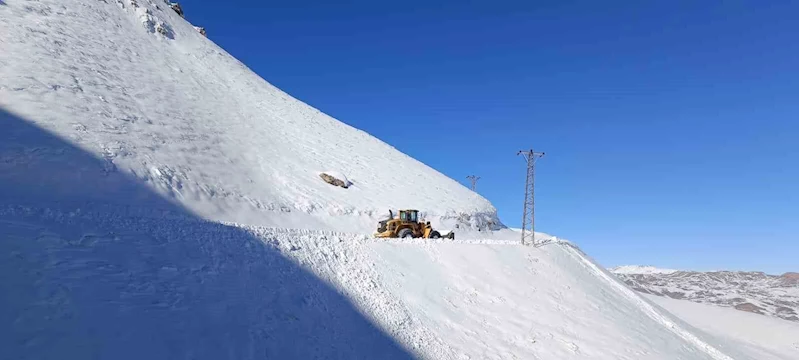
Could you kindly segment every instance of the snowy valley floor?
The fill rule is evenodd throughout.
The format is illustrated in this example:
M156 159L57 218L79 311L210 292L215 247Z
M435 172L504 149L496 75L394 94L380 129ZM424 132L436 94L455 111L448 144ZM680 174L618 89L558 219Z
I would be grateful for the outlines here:
M754 359L764 360L799 359L799 324L785 320L768 316L744 312L734 309L651 295L641 295L699 329L714 336L718 341Z

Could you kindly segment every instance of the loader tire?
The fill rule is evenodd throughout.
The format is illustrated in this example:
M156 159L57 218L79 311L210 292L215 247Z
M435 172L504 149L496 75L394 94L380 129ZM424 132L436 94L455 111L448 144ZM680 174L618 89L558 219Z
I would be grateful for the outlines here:
M433 239L437 239L441 237L440 233L437 231L432 231L429 237Z
M413 233L411 229L406 228L399 231L398 236L400 238L414 238Z

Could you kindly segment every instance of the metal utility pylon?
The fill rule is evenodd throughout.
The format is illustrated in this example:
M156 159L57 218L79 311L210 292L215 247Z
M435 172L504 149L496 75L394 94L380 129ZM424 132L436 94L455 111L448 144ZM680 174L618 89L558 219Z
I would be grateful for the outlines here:
M471 190L475 192L476 192L477 181L481 178L479 176L471 175L466 177L466 178L470 180L471 184Z
M522 245L535 245L534 206L534 177L535 163L537 158L545 156L543 152L535 152L531 149L529 150L523 150L518 152L517 155L524 155L527 165L527 170L525 190L524 208L521 235L521 241Z

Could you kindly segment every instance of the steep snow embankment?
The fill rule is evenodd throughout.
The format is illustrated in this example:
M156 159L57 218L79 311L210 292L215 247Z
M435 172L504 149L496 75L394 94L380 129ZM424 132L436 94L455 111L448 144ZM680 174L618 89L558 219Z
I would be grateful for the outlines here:
M248 359L269 358L336 359L368 358L397 359L528 358L537 359L731 359L711 346L701 333L671 320L670 316L648 305L628 289L599 274L598 268L571 247L560 242L536 249L507 242L383 242L360 235L304 230L284 230L207 222L175 209L167 213L138 212L112 207L69 212L16 206L0 207L1 253L8 255L0 264L4 276L0 289L6 295L0 303L0 345L9 356L20 359L89 358L137 359L148 358Z
M500 225L494 207L478 194L366 133L334 119L275 88L195 30L193 26L170 9L163 0L8 0L0 9L0 107L66 139L105 161L107 171L129 174L205 218L271 226L361 231L373 231L377 220L386 215L389 209L418 208L442 227L488 227ZM322 171L339 171L353 183L348 189L331 186L318 177Z
M430 341L423 332L407 323L407 316L378 288L368 272L360 271L363 261L349 249L353 236L345 246L333 233L323 233L253 230L204 221L173 208L168 212L134 212L111 206L97 209L69 211L15 206L0 205L0 257L0 293L0 347L5 359L239 359L410 359L413 355L399 341L428 349ZM348 298L325 281L325 277L357 292ZM396 333L385 333L369 316L378 318Z
M719 352L641 301L634 293L577 252L558 242L540 248L516 246L518 233L508 230L475 244L465 241L379 241L356 235L300 230L277 230L209 222L164 199L134 177L107 170L106 162L0 109L0 156L0 234L5 234L0 246L1 293L11 295L0 298L0 347L15 358L167 358L250 359L267 357L320 359L343 358L420 358L438 359L518 357L624 359L725 359Z
M538 248L507 244L408 244L395 243L376 243L370 248L376 259L375 263L389 290L403 302L422 324L440 337L447 339L456 356L486 359L526 358L541 359L732 359L704 335L642 299L567 242L558 242Z

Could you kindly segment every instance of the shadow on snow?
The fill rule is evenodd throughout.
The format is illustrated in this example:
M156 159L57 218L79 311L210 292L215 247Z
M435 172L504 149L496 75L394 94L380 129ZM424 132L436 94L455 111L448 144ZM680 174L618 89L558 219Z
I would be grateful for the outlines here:
M89 358L126 359L409 359L412 355L363 316L347 298L315 276L283 256L276 247L239 228L204 221L182 207L166 200L137 180L117 170L110 161L101 160L26 120L0 108L0 287L0 346L7 358L22 359Z

